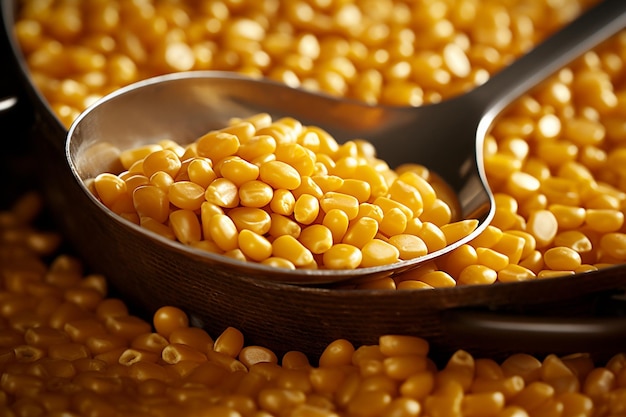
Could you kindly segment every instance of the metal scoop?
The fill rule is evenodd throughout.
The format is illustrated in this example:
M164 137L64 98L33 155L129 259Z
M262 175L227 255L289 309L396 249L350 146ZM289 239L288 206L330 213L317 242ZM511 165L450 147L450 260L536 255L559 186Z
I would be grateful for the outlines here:
M439 250L422 257L389 265L351 270L284 270L250 262L246 263L193 249L143 230L142 234L157 240L169 250L188 253L190 262L200 262L232 273L295 284L326 284L376 278L404 271L449 252L472 239L484 229L494 216L495 204L485 178L482 150L484 138L496 116L511 102L580 55L626 26L626 0L606 0L588 11L566 27L467 94L435 104L415 108L371 106L356 102L303 91L265 80L256 80L221 72L195 72L171 74L140 82L112 93L81 114L69 130L66 146L66 155L73 174L100 209L108 211L88 190L84 181L106 171L123 170L116 161L119 151L168 138L187 144L209 130L223 127L231 117L244 117L265 111L275 117L291 116L306 124L322 127L340 141L358 138L368 139L376 147L379 157L393 166L410 162L421 163L444 179L458 195L462 218L477 218L480 224L472 234ZM111 213L115 227L140 228Z

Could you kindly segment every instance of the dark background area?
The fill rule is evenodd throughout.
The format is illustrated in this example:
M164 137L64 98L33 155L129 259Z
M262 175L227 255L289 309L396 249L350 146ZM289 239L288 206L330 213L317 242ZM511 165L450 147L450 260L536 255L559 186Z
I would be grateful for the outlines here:
M17 103L9 109L0 112L0 179L0 207L4 208L10 205L16 197L28 190L36 188L36 182L37 168L34 162L31 132L33 121L32 113L14 59L12 50L5 36L0 36L0 101L8 100L12 98L17 98ZM4 18L0 25L5 34Z

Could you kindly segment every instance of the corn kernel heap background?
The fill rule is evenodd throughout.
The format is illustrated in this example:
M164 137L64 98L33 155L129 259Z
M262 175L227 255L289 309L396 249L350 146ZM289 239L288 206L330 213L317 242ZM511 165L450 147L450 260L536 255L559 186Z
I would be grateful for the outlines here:
M83 274L81 262L57 249L62 237L33 226L42 202L29 194L0 215L0 266L2 281L0 319L0 408L8 416L136 415L243 416L622 416L626 414L626 356L618 352L611 360L595 364L586 353L535 358L520 352L499 363L487 358L475 358L461 350L436 369L428 357L428 343L420 339L384 335L375 346L354 347L346 339L332 342L320 358L305 358L295 350L278 359L262 347L245 347L245 337L233 327L216 336L188 326L185 314L170 306L157 313L152 324L129 313L123 301L107 297L105 277ZM15 29L34 80L62 121L68 125L88 103L121 86L152 75L191 69L225 69L257 76L264 75L292 85L377 103L419 105L443 99L470 89L582 11L591 1L527 1L428 0L411 2L373 1L118 1L24 0ZM382 289L418 288L537 279L583 272L623 262L626 257L624 228L626 112L625 91L626 35L623 31L605 44L588 53L517 102L497 121L486 143L486 167L491 186L497 194L497 214L492 226L471 244L411 276L369 284Z

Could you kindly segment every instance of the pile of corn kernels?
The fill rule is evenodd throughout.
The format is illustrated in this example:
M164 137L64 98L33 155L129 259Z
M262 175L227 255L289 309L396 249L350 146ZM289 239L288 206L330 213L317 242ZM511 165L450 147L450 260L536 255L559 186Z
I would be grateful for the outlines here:
M179 71L198 70L234 71L256 77L264 76L292 86L373 103L415 106L439 101L471 89L598 0L525 1L521 0L350 0L218 0L208 1L178 0L93 0L86 2L71 0L21 0L15 32L36 83L64 122L68 125L82 109L96 98L124 85L153 76Z
M130 313L127 305L117 298L108 298L105 277L85 273L79 260L58 250L62 238L56 232L38 230L33 223L43 204L37 194L26 194L9 209L0 213L0 415L20 417L135 416L289 417L415 417L419 416L472 417L618 417L626 414L626 353L617 354L601 365L595 364L590 355L581 353L560 357L552 354L540 359L524 353L512 354L499 363L489 358L475 358L460 349L439 367L429 358L429 342L414 336L382 335L376 345L353 346L347 339L334 340L314 362L295 349L279 357L266 347L246 345L244 334L230 326L215 338L200 328L190 327L186 313L169 305L156 310L152 324Z
M241 260L293 270L300 268L342 270L388 265L425 256L465 238L477 228L478 219L458 219L458 201L449 188L426 168L417 164L405 164L393 170L378 157L372 144L363 140L350 140L340 145L330 134L315 126L306 126L291 117L274 120L266 112L242 119L238 117L222 128L205 133L190 144L182 145L170 139L121 151L118 158L124 171L100 173L86 182L92 193L110 210L149 231L200 250Z
M3 416L257 416L508 416L626 416L626 354L619 353L601 365L583 353L563 357L514 354L500 363L459 351L438 369L428 357L428 342L415 337L383 335L376 346L354 346L347 340L335 340L319 358L306 358L295 350L280 358L262 346L245 346L245 336L233 327L213 336L190 326L184 312L169 306L156 312L152 324L131 314L123 301L107 297L105 277L84 273L80 260L57 252L60 235L36 229L32 224L42 202L30 194L0 214L0 269L2 301L0 311L0 402ZM130 1L23 0L15 30L35 82L63 123L69 125L81 110L104 94L145 77L182 70L217 69L273 78L291 85L374 103L412 106L435 102L471 89L595 1L449 0L396 1L384 0L245 1L138 0ZM588 54L515 103L496 123L486 143L486 169L497 198L497 215L491 227L481 236L443 260L406 275L363 285L383 289L410 289L524 280L578 273L620 263L626 259L624 146L626 139L626 33L622 33Z

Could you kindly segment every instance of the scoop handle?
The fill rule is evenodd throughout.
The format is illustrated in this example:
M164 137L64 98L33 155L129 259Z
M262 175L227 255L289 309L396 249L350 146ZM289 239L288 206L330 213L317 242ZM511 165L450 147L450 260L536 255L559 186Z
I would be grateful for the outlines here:
M626 294L619 297L614 295L607 298L605 293L599 303L614 306L601 313L559 314L518 314L467 308L452 309L442 312L442 330L458 344L471 350L471 346L482 350L487 349L510 352L538 352L543 354L602 353L615 353L626 346Z
M484 106L485 112L493 118L511 102L587 51L593 48L619 31L626 27L626 0L604 0L586 11L525 54L494 75L485 83L473 91L474 99Z

